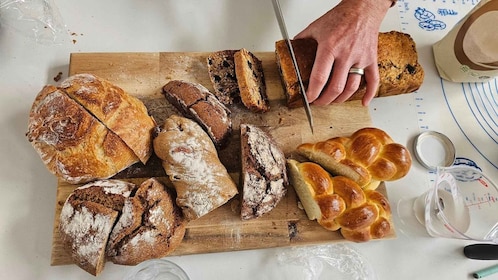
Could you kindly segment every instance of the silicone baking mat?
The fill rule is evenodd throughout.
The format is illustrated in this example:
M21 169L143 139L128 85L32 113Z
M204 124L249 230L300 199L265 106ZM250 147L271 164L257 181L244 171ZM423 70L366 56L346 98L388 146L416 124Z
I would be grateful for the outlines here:
M480 1L472 0L399 0L397 5L401 27L401 31L411 34L416 42L420 61L426 71L426 76L423 85L413 96L420 131L433 130L446 134L454 143L457 151L457 164L464 164L477 166L490 176L494 181L498 181L498 79L480 83L456 83L447 81L440 78L435 67L432 50L432 45L446 35L460 19L464 17Z

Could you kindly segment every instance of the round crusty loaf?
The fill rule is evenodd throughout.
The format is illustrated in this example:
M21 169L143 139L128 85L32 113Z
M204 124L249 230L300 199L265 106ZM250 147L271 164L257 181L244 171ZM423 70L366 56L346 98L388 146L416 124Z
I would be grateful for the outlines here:
M80 105L72 99L68 97L66 93L53 86L45 86L36 97L30 111L27 137L51 173L70 183L82 183L101 178L108 178L129 166L139 161L133 152L118 136L108 129Z
M185 225L181 209L177 207L174 201L174 194L156 179L152 178L145 181L139 186L134 195L125 200L121 216L112 230L107 248L107 254L109 258L113 263L126 265L135 265L143 261L151 259L161 258L167 255L177 247L183 239L185 232Z
M69 77L61 83L60 88L70 97L80 104L110 130L121 138L136 155L142 163L146 163L152 154L152 133L156 125L154 119L149 115L146 107L140 100L128 94L121 88L113 84L106 80L91 74L77 74Z
M382 130L377 128L363 128L353 133L350 137L335 137L322 142L301 144L296 151L310 160L319 164L334 175L341 175L352 179L365 189L375 189L379 185L380 181L390 181L399 179L405 176L408 172L411 166L412 160L409 151L402 145L394 142L388 134Z
M50 172L70 183L83 183L98 179L104 179L112 176L140 160L145 163L152 153L152 134L155 124L153 118L148 115L146 107L141 101L127 94L120 88L103 79L90 74L79 74L70 77L61 83L59 88L50 85L43 88L34 100L30 113L28 127L27 137L46 165Z
M363 191L359 185L349 178L342 176L333 177L317 163L307 162L300 163L289 158L288 162L291 182L295 189L309 219L316 220L323 227L329 230L334 231L339 230L345 239L357 242L364 242L369 240L382 238L388 235L391 231L392 227L390 206L387 199L379 192L372 190Z

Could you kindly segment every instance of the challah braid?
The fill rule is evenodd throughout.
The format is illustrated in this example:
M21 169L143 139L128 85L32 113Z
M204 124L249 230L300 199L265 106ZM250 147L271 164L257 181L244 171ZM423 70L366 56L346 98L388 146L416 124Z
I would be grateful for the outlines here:
M400 179L407 174L411 166L412 160L409 151L402 145L394 142L386 132L377 128L364 128L355 132L349 137L335 137L322 142L301 144L296 151L310 160L319 164L334 175L341 175L350 178L360 185L364 189L375 189L379 185L380 181L388 181Z
M383 238L391 232L391 210L387 199L379 192L372 190L363 191L359 185L349 178L342 176L333 177L318 164L310 162L305 162L301 163L292 159L288 159L290 178L292 183L309 219L316 220L323 227L329 230L334 231L339 230L345 239L357 242L364 242L373 239Z

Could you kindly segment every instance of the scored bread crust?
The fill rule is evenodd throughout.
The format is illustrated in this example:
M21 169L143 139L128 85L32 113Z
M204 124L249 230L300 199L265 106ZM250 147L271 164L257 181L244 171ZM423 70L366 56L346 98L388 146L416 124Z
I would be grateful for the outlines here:
M318 163L334 175L340 175L345 176L353 180L365 189L375 189L379 185L380 181L390 181L399 179L405 176L409 171L411 167L412 159L410 153L407 148L400 144L394 142L390 136L381 129L371 127L367 127L358 130L349 137L335 137L327 140L314 143L304 143L297 147L297 152L311 161Z
M140 100L128 94L121 88L103 79L91 74L78 74L69 77L61 83L60 88L66 92L69 96L80 104L108 128L122 139L135 153L142 163L146 163L152 154L152 133L156 124L153 118L149 115L146 107Z
M266 93L266 87L262 62L252 53L243 48L234 54L235 71L239 88L241 100L245 107L254 112L266 112L270 109L268 97Z
M332 177L329 173L318 164L311 162L305 162L301 163L292 159L287 159L291 182L295 189L309 219L316 220L323 228L333 231L339 230L345 239L357 242L362 242L385 237L392 231L392 225L391 210L387 198L377 191L371 190L364 190L352 180L343 176Z
M181 210L174 202L174 193L166 188L161 182L154 178L150 178L142 183L134 193L124 201L122 212L111 233L107 247L107 256L113 263L125 265L135 265L146 260L160 258L166 256L175 249L182 242L185 232L185 224Z
M172 114L158 130L157 135L153 141L155 154L161 159L163 166L177 193L176 204L181 207L184 215L189 220L194 220L208 213L222 205L238 193L237 187L223 164L219 160L216 148L210 138L202 128L195 121Z
M39 93L33 102L29 117L27 137L51 173L70 183L81 183L101 178L108 178L129 166L139 161L135 154L117 135L110 131L76 102L70 98L61 90L53 86L45 86Z
M422 67L418 61L418 56L415 43L409 34L395 31L379 33L378 41L377 58L380 82L376 97L381 97L409 93L417 90L421 85L424 79L424 72ZM287 100L287 106L291 108L299 107L303 105L302 100L300 97L301 92L289 51L286 43L283 39L275 43L275 48L277 64L279 69L284 90ZM304 86L307 88L311 72L316 55L317 43L314 39L297 39L291 40L293 48L299 67ZM360 87L348 100L361 100L366 92L366 83L363 75L362 77Z

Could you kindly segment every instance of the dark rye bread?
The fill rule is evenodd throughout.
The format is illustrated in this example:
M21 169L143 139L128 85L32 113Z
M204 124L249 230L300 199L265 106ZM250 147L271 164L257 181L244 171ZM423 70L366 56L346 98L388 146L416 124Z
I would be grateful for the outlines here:
M254 54L245 49L241 49L235 53L234 57L235 65L235 70L240 93L241 100L245 107L254 112L267 112L270 108L268 98L266 92L266 87L262 63Z
M174 202L174 193L169 191L158 181L152 178L145 181L139 186L132 183L113 179L95 181L77 188L70 194L62 208L59 221L59 232L65 248L70 252L74 263L93 275L97 275L103 270L106 260L111 259L115 264L135 265L148 259L164 257L176 248L183 238L185 231L184 220L180 210Z
M121 216L112 230L107 248L107 254L110 260L116 264L131 265L135 265L146 260L160 258L166 256L180 244L185 233L185 225L181 209L174 202L176 197L174 193L157 180L152 178L145 181L139 186L134 195L125 200Z
M80 267L91 274L96 276L103 270L106 259L106 248L109 236L124 204L125 199L129 196L136 187L134 184L116 180L101 180L87 184L76 189L67 199L61 211L59 226L59 232L65 248L70 252L73 262Z
M209 76L214 88L214 93L220 102L226 105L232 104L239 99L239 89L236 76L235 69L234 55L237 50L224 50L210 53L207 59L207 67Z
M380 82L376 97L383 97L413 92L421 86L424 78L424 72L422 67L418 61L418 56L415 43L409 34L394 31L379 34L378 43L378 65ZM284 40L276 41L276 59L285 93L288 107L293 108L302 106L301 92L299 86L297 78L287 45ZM317 42L312 39L299 39L291 41L299 67L305 88L307 88L317 49ZM366 84L363 76L359 89L351 96L349 100L361 100L366 92Z
M241 207L241 219L247 220L259 217L273 210L287 192L288 180L286 168L286 160L285 156L271 137L261 129L253 125L245 124L241 124L241 149L242 167L241 176L243 192Z
M230 110L225 106L206 88L200 84L178 80L172 80L162 87L162 92L165 97L173 106L179 110L182 115L195 121L203 128L210 137L217 148L223 148L227 144L232 132L232 123Z

